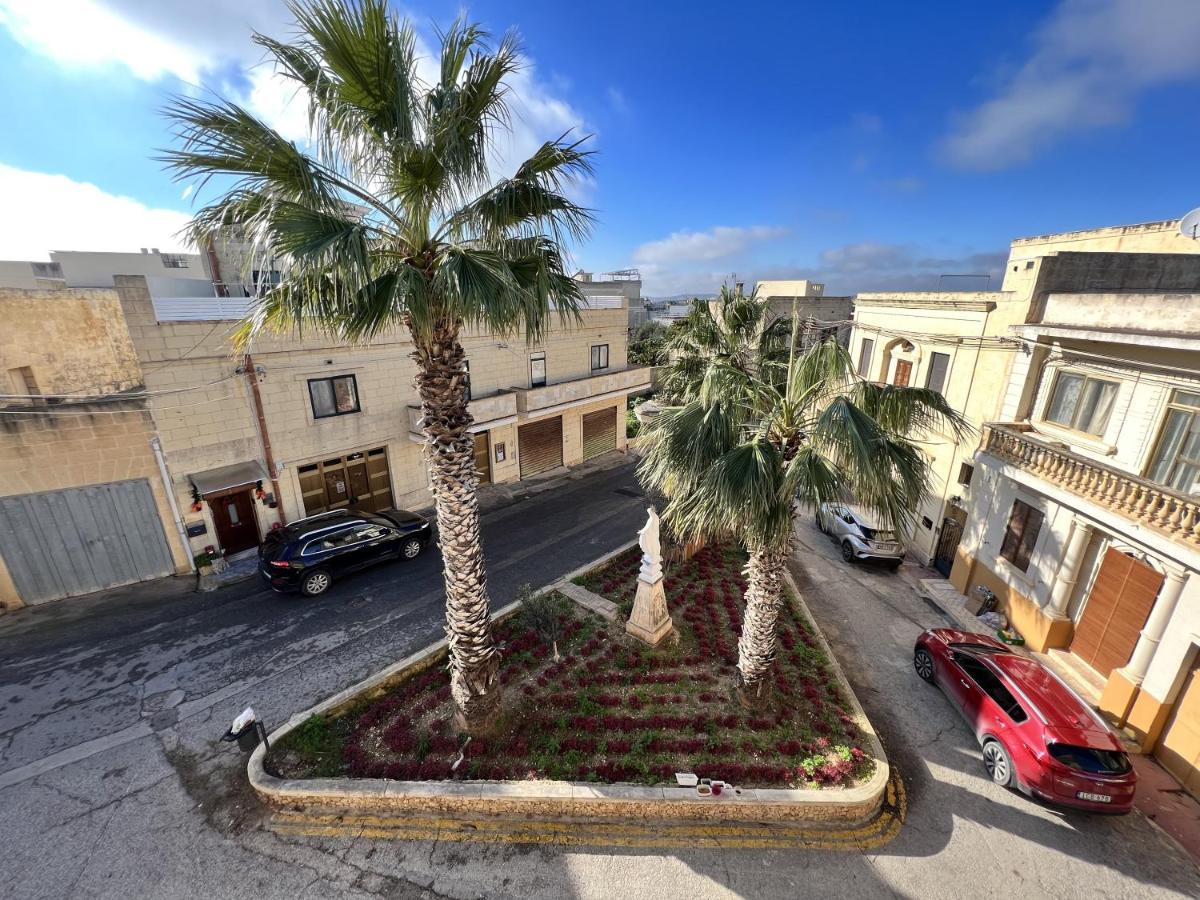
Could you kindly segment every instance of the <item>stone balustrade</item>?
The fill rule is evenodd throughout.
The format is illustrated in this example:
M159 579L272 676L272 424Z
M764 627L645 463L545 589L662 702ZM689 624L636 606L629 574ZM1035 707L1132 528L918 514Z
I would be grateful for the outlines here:
M984 428L983 449L992 455L1105 508L1193 546L1200 546L1200 499L1151 482L1138 476L1043 441L1020 426L991 423Z

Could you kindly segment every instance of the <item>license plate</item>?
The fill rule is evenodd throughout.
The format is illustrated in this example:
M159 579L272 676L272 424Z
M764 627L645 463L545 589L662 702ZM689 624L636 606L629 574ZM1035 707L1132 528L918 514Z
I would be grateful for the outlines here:
M877 548L882 552L892 552L897 549L897 545L892 543L881 543L877 544Z
M1094 802L1107 803L1111 802L1111 797L1108 795L1079 791L1076 796L1080 799Z

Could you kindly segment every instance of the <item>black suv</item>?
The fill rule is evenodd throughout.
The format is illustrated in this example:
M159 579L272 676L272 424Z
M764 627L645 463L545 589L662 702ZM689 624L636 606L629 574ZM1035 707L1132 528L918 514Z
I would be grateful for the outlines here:
M337 510L306 518L270 532L259 549L259 572L274 590L281 592L298 591L307 596L319 595L327 590L335 577L366 567L382 560L416 558L431 540L430 522L417 514L401 510L384 510L377 513Z

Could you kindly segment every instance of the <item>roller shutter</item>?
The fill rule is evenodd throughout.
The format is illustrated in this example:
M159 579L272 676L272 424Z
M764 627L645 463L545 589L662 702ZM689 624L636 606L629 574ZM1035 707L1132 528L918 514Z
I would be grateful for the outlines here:
M583 459L589 460L617 448L617 410L615 406L606 409L583 415L582 421Z
M562 420L560 416L520 426L518 430L518 447L521 478L526 478L562 465L563 459Z

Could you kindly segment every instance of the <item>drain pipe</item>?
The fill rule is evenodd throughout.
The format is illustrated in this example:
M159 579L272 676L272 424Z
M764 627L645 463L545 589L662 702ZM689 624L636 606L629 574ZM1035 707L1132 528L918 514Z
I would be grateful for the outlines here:
M286 526L287 520L283 510L283 501L264 411L257 372L251 355L246 353L243 368L251 390L251 396L259 434L262 444L269 477L273 488L276 505L275 509L280 523Z
M178 534L191 572L195 573L197 570L194 558L171 483L159 437L151 437L150 443L160 472L160 476Z

